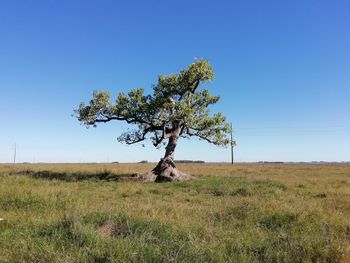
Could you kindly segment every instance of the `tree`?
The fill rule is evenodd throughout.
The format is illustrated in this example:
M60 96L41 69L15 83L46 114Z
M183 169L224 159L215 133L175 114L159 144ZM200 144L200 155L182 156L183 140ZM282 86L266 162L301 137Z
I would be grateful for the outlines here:
M205 60L197 60L185 69L181 70L179 74L160 75L157 84L153 86L153 95L144 95L144 88L133 89L127 94L120 92L115 102L113 103L108 92L100 91L95 91L89 104L82 103L75 111L77 119L88 127L116 120L132 124L135 128L120 135L117 141L132 144L141 142L147 139L151 139L155 147L159 147L168 140L164 156L152 171L139 177L147 181L166 181L191 179L190 176L179 171L174 161L174 153L179 137L189 138L195 136L212 144L224 146L232 143L228 136L231 129L224 116L220 112L211 116L208 106L217 103L220 97L211 95L208 89L200 89L200 84L213 80L214 76L212 66Z

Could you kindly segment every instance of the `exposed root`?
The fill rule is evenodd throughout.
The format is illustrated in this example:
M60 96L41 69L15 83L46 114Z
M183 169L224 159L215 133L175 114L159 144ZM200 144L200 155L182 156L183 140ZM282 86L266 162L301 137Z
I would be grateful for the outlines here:
M165 158L160 160L160 161L155 168L151 171L141 175L140 174L136 174L132 177L134 178L138 181L149 182L163 182L180 181L184 181L193 179L196 178L192 176L184 173L178 170L174 162L171 158Z

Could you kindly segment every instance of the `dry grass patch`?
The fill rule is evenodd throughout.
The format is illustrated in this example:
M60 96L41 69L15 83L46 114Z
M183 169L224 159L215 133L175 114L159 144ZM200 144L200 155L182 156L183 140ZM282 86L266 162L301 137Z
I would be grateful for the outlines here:
M241 164L232 166L225 164L179 164L179 169L196 176L198 180L162 184L131 182L115 178L136 172L143 173L153 168L154 164L40 164L34 165L0 165L0 217L5 219L0 224L0 262L210 262L345 262L349 259L350 227L350 165L303 165Z

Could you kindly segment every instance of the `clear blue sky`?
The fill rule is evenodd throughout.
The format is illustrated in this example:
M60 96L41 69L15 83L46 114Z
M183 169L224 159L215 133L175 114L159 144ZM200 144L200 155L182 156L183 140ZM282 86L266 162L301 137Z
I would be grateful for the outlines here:
M103 125L95 129L87 129L79 124L71 115L80 102L89 100L93 90L109 90L114 96L119 92L143 86L148 92L159 74L175 73L198 58L206 58L213 65L216 75L215 81L209 85L212 93L221 95L221 99L212 111L222 111L233 123L237 144L235 155L236 161L257 161L261 160L302 161L324 160L333 161L350 161L350 1L299 0L293 1L130 1L45 0L29 1L1 0L0 5L0 106L1 121L0 134L0 162L12 162L13 146L17 141L19 162L89 162L157 160L163 155L163 151L156 150L148 143L144 149L141 145L126 146L117 142L116 138L128 126L119 122ZM176 153L176 159L199 159L207 161L230 161L230 150L195 140L181 140Z

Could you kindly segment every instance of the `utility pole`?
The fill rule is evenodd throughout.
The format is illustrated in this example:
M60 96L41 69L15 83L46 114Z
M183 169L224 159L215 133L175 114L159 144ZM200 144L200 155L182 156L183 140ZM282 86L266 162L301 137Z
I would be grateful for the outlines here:
M16 162L16 142L14 145L14 165Z
M234 144L233 146L233 135L232 122L231 124L231 164L235 163L234 162L233 149Z

